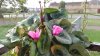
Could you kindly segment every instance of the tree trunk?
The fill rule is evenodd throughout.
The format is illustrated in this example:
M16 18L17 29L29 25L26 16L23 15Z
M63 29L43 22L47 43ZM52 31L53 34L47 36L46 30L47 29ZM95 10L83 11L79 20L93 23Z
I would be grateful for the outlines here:
M0 10L2 5L2 4L4 0L0 0ZM0 18L3 18L2 11L1 9L0 12Z
M0 13L0 18L3 18L3 16L1 12Z

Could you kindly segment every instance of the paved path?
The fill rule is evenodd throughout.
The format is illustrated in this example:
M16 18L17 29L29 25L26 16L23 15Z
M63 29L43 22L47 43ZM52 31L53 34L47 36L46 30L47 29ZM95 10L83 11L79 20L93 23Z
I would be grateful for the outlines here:
M5 21L0 19L0 26L3 25L12 25L16 24L16 22L10 21Z
M100 30L100 26L87 26L86 29L89 29Z
M68 17L71 18L75 19L76 18L80 16L84 17L84 14L68 14ZM88 14L90 15L86 16L90 19L100 19L100 16L92 15ZM12 13L11 12L10 16L15 18L16 16L16 14ZM28 17L32 15L32 14L25 13L25 17ZM2 16L6 17L4 18L9 18L9 14L7 14ZM23 14L18 14L17 17L23 17Z

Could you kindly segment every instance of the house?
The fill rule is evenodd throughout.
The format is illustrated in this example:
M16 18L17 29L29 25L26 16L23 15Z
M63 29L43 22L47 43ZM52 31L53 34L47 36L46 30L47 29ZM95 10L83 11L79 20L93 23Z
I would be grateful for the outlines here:
M84 11L85 5L84 7L84 2L67 2L66 4L65 2L65 7L68 12L71 13L83 13ZM86 4L86 12L89 13L100 13L100 1L98 0L90 0L92 1L88 1ZM49 7L59 8L57 7L59 7L59 3L54 2L52 3L51 3Z

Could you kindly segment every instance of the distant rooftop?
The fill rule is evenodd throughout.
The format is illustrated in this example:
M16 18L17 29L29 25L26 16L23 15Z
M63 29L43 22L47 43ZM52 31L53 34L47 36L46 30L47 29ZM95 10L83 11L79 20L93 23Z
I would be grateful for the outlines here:
M98 5L96 4L100 5L100 0L93 0L86 2L89 4ZM66 2L66 5L73 5L71 6L76 5L80 5L84 2ZM49 5L51 6L58 6L60 4L56 2L54 2Z

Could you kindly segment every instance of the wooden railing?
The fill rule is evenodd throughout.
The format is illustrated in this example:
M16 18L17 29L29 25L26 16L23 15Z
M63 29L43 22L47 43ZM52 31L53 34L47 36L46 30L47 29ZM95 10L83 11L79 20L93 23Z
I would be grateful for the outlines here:
M5 47L1 47L3 48L0 48L0 55L1 55L9 51L9 49Z
M91 44L87 49L91 51L96 51L100 52L100 43L94 42L92 43Z

